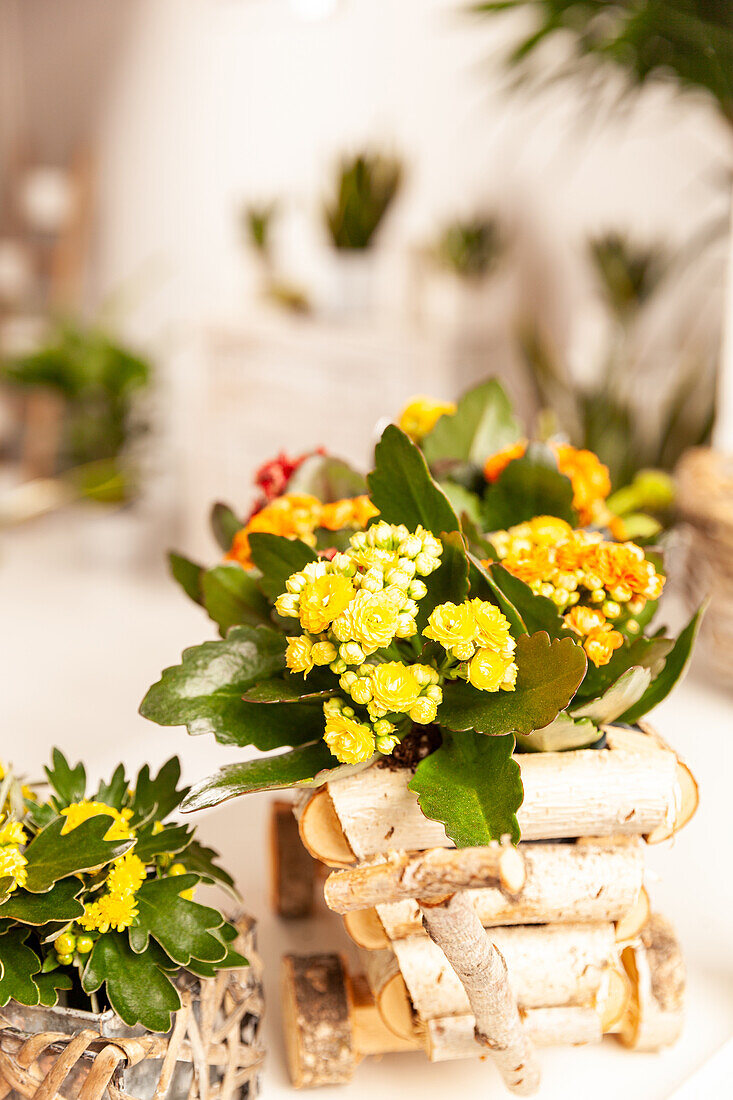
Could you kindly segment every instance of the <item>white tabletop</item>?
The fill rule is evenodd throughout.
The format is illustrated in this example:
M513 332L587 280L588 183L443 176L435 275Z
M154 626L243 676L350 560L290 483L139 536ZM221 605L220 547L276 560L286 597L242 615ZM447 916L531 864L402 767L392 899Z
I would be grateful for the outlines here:
M137 578L121 568L93 564L58 517L3 537L0 553L0 605L3 622L1 758L36 776L54 744L74 759L83 756L93 777L109 773L120 759L132 769L147 761L156 766L175 752L182 758L185 779L191 781L244 753L216 745L210 738L190 738L183 729L163 729L140 718L135 711L146 689L165 665L177 662L181 649L215 634L205 617L165 576ZM733 1036L733 942L729 933L733 900L730 848L733 699L690 677L655 714L655 723L690 764L700 783L701 805L695 820L672 843L650 850L647 883L654 905L674 922L682 939L688 964L688 1015L684 1036L675 1048L661 1055L633 1055L609 1038L599 1047L541 1051L543 1100L619 1100L661 1100L672 1096L725 1095L689 1080ZM335 940L333 922L283 923L269 911L265 830L269 797L255 796L221 806L199 818L201 837L221 851L224 863L234 873L249 909L260 921L260 944L266 967L268 1061L262 1091L266 1100L292 1096L284 1064L278 1001L279 958L284 952L342 948ZM358 1068L353 1083L338 1092L346 1100L399 1096L405 1100L462 1093L466 1097L506 1096L492 1067L482 1061L430 1065L421 1053L370 1059ZM729 1047L713 1065L717 1081L733 1079L733 1055Z

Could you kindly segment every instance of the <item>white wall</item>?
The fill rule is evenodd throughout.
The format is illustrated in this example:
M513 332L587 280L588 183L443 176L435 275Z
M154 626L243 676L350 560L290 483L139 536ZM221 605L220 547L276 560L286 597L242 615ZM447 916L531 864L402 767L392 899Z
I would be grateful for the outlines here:
M288 268L318 281L323 269L323 250L316 215L328 165L342 148L373 140L396 148L409 160L408 187L384 238L385 252L397 257L402 244L423 240L438 219L488 200L513 216L549 273L561 325L584 282L576 259L584 232L619 225L679 242L710 212L718 199L710 178L723 150L722 134L703 105L673 101L664 89L647 96L641 106L604 125L579 109L578 95L566 86L527 100L506 95L497 60L513 27L466 18L455 0L342 0L336 16L314 24L300 20L285 0L138 0L101 132L102 180L98 286L103 293L132 278L138 321L153 328L176 316L196 320L241 308L244 266L235 217L239 199L280 195L295 207L283 230L283 251ZM396 257L391 272L398 288L401 262ZM704 286L709 305L717 288Z

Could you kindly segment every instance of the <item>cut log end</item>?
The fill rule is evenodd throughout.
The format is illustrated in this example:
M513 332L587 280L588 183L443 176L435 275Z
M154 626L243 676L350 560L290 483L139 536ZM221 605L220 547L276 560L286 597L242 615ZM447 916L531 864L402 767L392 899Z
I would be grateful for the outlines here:
M626 943L637 938L648 921L651 912L649 896L646 889L642 887L634 904L625 915L615 923L615 935L617 943Z
M637 1051L657 1051L674 1043L681 1033L684 1015L685 969L681 950L672 926L659 914L652 914L641 934L639 945L627 947L622 954L622 960L631 983L632 991L629 1006L619 1029L619 1038L623 1044Z
M358 946L368 950L376 950L383 949L389 946L389 941L383 925L375 908L348 913L343 917L345 929L352 940Z
M613 966L607 971L605 986L602 997L596 1007L600 1015L601 1029L604 1034L611 1032L618 1027L628 1011L631 999L631 984L625 972Z
M287 1062L292 1083L295 1088L306 1088L329 1084L343 1084L351 1080L358 1060L353 1044L350 997L347 974L343 961L338 955L320 954L309 956L285 955L282 965L282 1000Z
M673 823L661 825L646 837L647 843L652 844L659 843L670 838L688 823L694 815L699 805L699 791L697 782L689 767L683 762L678 760L676 772L677 805Z
M276 799L272 805L270 826L271 880L272 909L283 919L299 919L312 915L314 906L315 864L311 855L305 850L299 836L298 826L294 816L292 803Z
M332 867L349 867L354 864L356 857L344 833L329 793L326 788L321 788L310 798L300 810L299 823L300 837L305 848L315 858Z

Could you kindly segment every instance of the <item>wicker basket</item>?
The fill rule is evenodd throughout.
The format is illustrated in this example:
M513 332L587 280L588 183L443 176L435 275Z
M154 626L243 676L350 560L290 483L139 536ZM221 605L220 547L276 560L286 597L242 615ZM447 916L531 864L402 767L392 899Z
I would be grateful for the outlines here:
M698 667L705 670L720 682L730 684L730 672L733 665L733 457L707 449L696 449L687 454L681 464L677 476L679 510L688 527L688 560L685 576L686 597L693 606L708 594L712 597L700 629Z
M0 1013L0 1100L138 1100L177 1100L186 1096L190 1100L249 1100L257 1095L263 1055L259 1035L263 1006L260 962L256 952L254 921L247 916L236 920L239 935L235 947L250 960L250 968L222 971L213 979L199 979L182 970L176 980L182 1003L170 1033L161 1036L138 1026L130 1029L111 1009L99 1014L65 1008L26 1007L11 1001Z

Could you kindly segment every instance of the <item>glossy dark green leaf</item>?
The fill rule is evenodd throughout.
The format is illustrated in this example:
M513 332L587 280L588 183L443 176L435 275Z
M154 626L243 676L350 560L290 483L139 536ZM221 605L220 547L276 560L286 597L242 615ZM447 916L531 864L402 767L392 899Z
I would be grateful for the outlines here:
M462 528L466 529L466 516L473 525L480 525L482 517L481 498L475 493L454 481L442 479L438 481L440 489L444 492L457 516L461 519Z
M101 781L95 796L95 800L102 802L119 810L122 808L128 789L128 783L124 767L121 763L114 771L109 783Z
M547 633L541 632L531 635L521 635L517 641L516 658L518 673L515 691L480 692L464 681L448 682L444 688L444 700L437 713L441 726L460 731L474 729L491 737L511 733L528 733L548 725L569 703L582 680L586 667L586 654L570 638L551 641Z
M314 669L306 679L300 674L285 673L283 677L260 681L247 690L244 695L245 701L267 704L282 703L296 703L301 701L327 698L338 691L338 685L335 676L320 669ZM320 686L330 680L331 687Z
M164 763L155 777L151 777L149 765L145 764L138 773L131 807L133 811L132 823L148 818L153 812L157 821L163 821L178 807L188 788L178 788L181 772L179 757L174 756Z
M455 414L442 416L422 442L422 449L431 468L444 460L460 460L482 466L488 457L517 440L521 434L520 426L513 414L510 402L498 381L492 379L472 389L459 400Z
M273 602L286 591L286 581L292 574L301 570L310 562L318 560L317 554L302 541L268 533L252 533L249 537L250 551L253 562L261 574L258 582L265 595Z
M74 877L68 877L58 881L47 893L31 893L24 889L16 889L0 907L0 918L9 918L28 925L41 925L51 922L66 922L81 916L84 910L83 904L77 898L83 888L82 880Z
M271 608L254 575L235 563L230 563L217 566L202 573L200 584L203 604L210 617L218 626L223 637L233 625L269 625Z
M25 942L29 934L29 929L12 927L0 936L0 1007L5 1006L11 998L26 1006L33 1006L39 1004L39 991L33 977L41 971L41 964L36 954Z
M235 536L245 525L237 516L231 508L222 502L218 502L213 505L210 517L211 529L218 544L223 551L229 551Z
M189 598L198 604L203 605L203 600L201 590L201 578L204 571L203 567L175 552L170 552L168 556L169 570L173 578L180 586Z
M150 688L140 708L141 714L161 725L186 725L190 734L213 734L222 744L254 744L264 749L269 745L257 743L258 730L251 728L250 706L243 704L242 697L249 688L260 680L272 678L285 669L286 637L279 632L263 627L238 626L232 628L225 639L203 643L184 652L181 664L164 670L160 680Z
M548 598L534 593L530 587L499 564L496 563L488 567L488 571L500 590L518 611L526 625L528 632L533 633L544 629L552 638L568 637L569 632L556 605Z
M218 937L212 935L210 930L218 928L223 924L223 917L218 911L180 896L181 892L195 886L199 880L194 874L146 880L136 894L137 922L128 930L131 945L136 954L146 951L151 935L174 962L184 966L193 958L206 962L220 962L226 954L226 947Z
M559 472L556 459L550 448L542 444L531 444L523 456L510 462L486 492L483 513L484 527L488 531L505 529L540 515L558 516L574 526L577 524L577 515L572 505L573 491L570 479Z
M28 862L25 889L33 893L45 893L56 882L70 875L104 865L128 851L134 844L134 840L121 840L107 841L103 838L114 822L107 814L88 819L64 835L60 835L67 821L64 817L58 818L41 830L31 841L24 853Z
M79 763L72 769L62 752L58 748L54 748L52 755L52 767L43 767L50 784L58 798L59 806L64 807L74 802L83 800L86 788L86 772L83 764Z
M664 667L637 702L620 716L622 721L633 723L637 721L665 699L672 689L684 674L690 659L706 604L703 604L680 634L666 659Z
M172 824L166 825L161 831L154 831L155 822L151 821L142 828L138 833L137 841L134 850L134 854L147 863L151 862L155 856L165 853L177 854L185 850L190 843L194 832L189 826Z
M312 780L324 770L337 768L338 764L323 740L297 747L286 753L257 758L239 763L227 765L212 776L193 786L181 809L188 812L213 806L232 798L255 791L283 789Z
M124 1022L130 1026L140 1023L151 1031L166 1033L170 1029L172 1022L171 1015L179 1009L181 1004L178 992L157 962L158 953L150 950L139 954L133 952L124 933L111 932L100 936L94 946L82 976L82 983L86 993L94 992L104 984L110 1004Z
M66 991L72 989L73 983L71 975L58 971L50 973L42 973L34 975L34 981L38 988L40 1004L47 1007L54 1007L58 1001L58 994L60 990Z
M403 524L413 531L421 525L440 539L443 532L460 531L460 523L446 496L431 476L423 455L407 435L394 425L388 425L375 449L375 466L367 479L372 501L380 512L380 519L392 524Z
M313 454L304 460L295 471L288 482L287 493L302 493L311 495L325 503L330 503L347 498L352 498L366 493L366 480L363 474L356 470L343 460L327 455Z
M442 535L443 549L440 566L435 572L425 579L427 594L420 600L416 620L419 630L424 628L431 612L437 605L450 601L460 605L469 595L469 563L464 538L460 532L454 531Z
M511 734L493 737L484 737L474 732L452 733L444 731L442 746L418 764L415 775L409 786L417 794L420 807L426 816L444 824L448 837L459 847L483 846L508 834L515 844L520 838L516 815L523 799L523 788L519 766L513 758L514 738Z
M219 964L209 964L196 960L192 960L188 965L187 969L201 977L206 978L213 978L219 969L230 969L246 967L250 965L249 961L242 955L234 949L228 948L225 958Z

